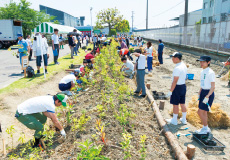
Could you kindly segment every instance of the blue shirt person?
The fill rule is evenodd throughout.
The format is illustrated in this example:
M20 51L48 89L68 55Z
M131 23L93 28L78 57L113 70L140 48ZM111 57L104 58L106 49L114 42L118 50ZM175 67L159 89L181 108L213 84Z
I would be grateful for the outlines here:
M161 65L162 63L163 65L163 54L164 44L163 44L161 39L159 39L159 43L160 43L158 47L158 59Z
M20 46L18 50L20 61L21 66L22 64L22 57L27 55L28 48L28 44L27 43L23 38L22 34L19 34L17 35L19 40L18 43L19 47Z

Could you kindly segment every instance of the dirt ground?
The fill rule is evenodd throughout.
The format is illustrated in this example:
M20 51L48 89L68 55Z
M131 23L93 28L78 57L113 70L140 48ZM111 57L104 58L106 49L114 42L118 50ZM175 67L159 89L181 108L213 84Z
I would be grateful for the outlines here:
M149 102L145 99L140 99L135 96L131 96L131 99L126 99L128 107L136 114L136 117L129 122L129 125L124 128L122 126L116 119L113 112L106 112L106 117L102 120L105 125L105 130L107 142L107 146L103 148L101 154L111 159L123 159L124 156L124 152L120 144L122 140L121 132L127 131L132 134L133 137L130 144L133 146L131 153L132 155L132 159L139 159L140 155L139 153L140 145L140 136L145 134L147 137L146 145L147 155L146 159L173 159L174 155L164 136L160 132L157 122L153 115L153 111L149 107ZM51 156L47 156L45 153L41 153L44 159L75 159L78 152L79 153L80 149L78 144L73 142L82 142L88 139L92 139L92 134L96 134L97 130L95 124L99 117L98 112L94 111L96 105L101 103L99 98L100 92L90 89L86 92L80 92L77 96L76 106L73 109L73 117L79 117L84 109L86 111L86 115L92 118L85 124L85 131L78 131L77 133L72 131L70 125L64 125L67 134L67 138L63 143L59 143L57 138L54 140L52 149L50 150ZM26 137L26 141L32 139L34 131L28 129L14 118L15 110L16 112L17 105L30 98L49 94L53 95L59 92L58 85L61 78L67 74L63 71L54 76L53 79L42 84L25 89L16 91L10 94L1 95L1 102L0 119L3 131L3 136L8 147L10 147L12 143L10 136L5 133L6 128L13 125L16 131L13 138L14 147L18 146L18 140L22 133L25 133ZM133 80L126 79L127 84L134 90L136 86ZM66 123L66 119L60 117L62 124ZM2 153L2 144L0 147L0 153ZM15 150L18 155L19 151ZM117 106L118 102L116 102Z
M41 96L49 94L53 95L59 92L58 85L59 82L62 76L63 78L66 73L62 72L53 77L53 79L43 84L30 87L31 88L21 89L10 94L5 94L0 96L0 120L3 132L3 136L5 140L5 142L7 146L11 146L12 141L11 140L10 136L4 131L13 124L17 134L14 134L14 144L15 146L19 143L17 141L23 131L26 135L26 139L28 140L32 138L34 132L28 129L23 125L19 122L18 122L14 116L17 108L17 105L21 103L30 98L36 97L37 96ZM0 147L0 153L1 153L3 149L1 144Z
M218 127L220 128L211 128L213 135L219 140L226 146L224 152L207 152L202 149L200 145L192 140L192 136L188 136L187 138L182 136L178 140L182 148L185 150L188 144L192 144L196 146L196 153L194 159L197 160L203 160L230 159L230 141L226 140L230 138L230 129L228 128ZM175 66L169 56L170 55L177 50L165 47L164 52L164 64L160 66L153 68L152 77L146 74L145 82L151 84L151 91L164 92L166 95L170 89L172 81L172 73ZM193 95L198 95L200 87L200 73L202 69L200 67L199 62L196 62L197 56L184 52L182 52L183 58L184 63L189 65L188 72L195 74L194 80L187 80L186 85L187 85L186 104L188 104L191 99ZM220 103L222 110L226 112L230 117L230 104L229 106L230 99L229 94L230 96L230 90L227 86L228 81L223 81L220 79L216 78L216 82L215 97L214 103ZM172 132L176 135L178 132L186 134L191 133L198 129L190 124L182 125L181 126L180 122L178 126L169 125ZM170 104L169 100L165 100L165 109L161 113L165 119L170 118L169 112L171 111L172 107ZM221 68L222 67L212 62L211 67L217 75ZM179 129L188 127L190 128L185 131ZM157 44L153 44L154 48L157 49ZM158 106L160 100L157 100Z

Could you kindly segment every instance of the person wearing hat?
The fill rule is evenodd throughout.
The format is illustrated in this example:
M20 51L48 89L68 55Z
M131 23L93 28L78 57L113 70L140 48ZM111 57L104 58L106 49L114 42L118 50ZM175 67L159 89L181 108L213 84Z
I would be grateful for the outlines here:
M162 63L163 65L163 54L164 44L163 44L161 39L159 39L158 53L158 59L161 65Z
M170 104L174 105L173 106L173 118L171 119L166 119L167 122L174 125L177 125L177 119L179 112L179 104L180 104L182 112L182 118L179 120L183 123L181 124L187 124L186 117L186 109L185 102L186 92L186 88L185 81L187 77L187 68L185 64L181 61L182 57L182 54L178 52L174 52L173 55L171 55L173 63L177 65L176 66L173 71L173 80L170 91L169 92L166 97L170 97Z
M143 55L140 49L136 49L134 53L131 55L135 55L137 57L135 66L134 67L134 72L136 69L137 73L136 76L137 88L135 92L133 93L138 94L139 94L142 89L142 96L141 94L140 98L144 98L146 96L145 81L144 79L145 75L145 67L146 59L145 55Z
M63 77L59 83L59 88L62 92L63 93L67 94L68 96L72 96L71 89L75 87L75 83L79 75L79 74L78 72L74 72L74 74L70 74L65 76L66 77Z
M29 47L27 41L23 39L23 35L21 34L17 34L18 40L18 45L20 46L18 50L20 61L21 66L22 64L22 57L27 55L27 53L29 49ZM24 71L21 72L24 73Z
M57 118L56 114L55 113L55 106L62 106L60 105L66 106L66 102L68 98L66 95L62 94L56 94L58 95L50 96L51 95L35 97L30 99L29 99L22 103L17 106L17 110L15 116L19 122L20 122L30 129L35 130L35 135L34 133L35 141L33 147L38 147L41 138L43 138L44 126L47 120L47 117L51 119L54 124L60 131L61 134L65 139L66 135L65 131Z
M199 107L198 114L202 122L203 126L203 128L199 130L196 131L196 133L201 134L206 134L209 132L211 132L210 128L208 126L208 117L209 107L211 107L214 99L215 81L215 75L214 71L210 68L209 67L211 62L211 58L212 57L204 55L206 56L202 56L196 61L200 61L200 65L203 69L201 73L200 86L201 87L199 93Z

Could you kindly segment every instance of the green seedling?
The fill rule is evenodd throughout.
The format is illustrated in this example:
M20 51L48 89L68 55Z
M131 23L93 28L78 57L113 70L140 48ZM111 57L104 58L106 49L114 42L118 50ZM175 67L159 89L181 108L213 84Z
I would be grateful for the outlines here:
M131 144L132 135L128 133L122 133L123 139L123 140L120 144L122 145L122 149L124 150L125 155L124 159L132 158L131 157L131 150L133 147Z
M22 131L21 135L18 140L19 143L24 144L26 140L25 135Z
M146 135L142 135L141 137L140 135L140 139L141 149L139 151L141 155L139 156L141 156L140 159L141 160L145 160L146 156L146 151L145 144L147 137Z
M12 139L12 148L10 149L13 149L13 140L14 142L13 138L14 134L16 131L14 127L14 125L11 125L10 127L6 129L6 134L7 132L8 136L9 134Z
M78 147L82 149L81 150L79 154L78 152L77 160L109 160L109 158L107 158L101 155L100 154L103 147L102 145L97 146L95 145L91 145L93 144L91 141L90 143L88 139L84 142L81 142L77 143L81 145Z
M127 125L129 122L130 118L134 118L136 115L133 113L128 108L125 104L121 104L120 109L119 107L119 111L120 112L116 113L115 114L116 119L120 122L121 125Z
M84 131L85 129L84 124L88 123L86 122L88 121L92 118L90 116L86 117L85 114L84 115L83 113L79 119L75 118L73 118L73 122L72 131L74 131L78 129L81 131Z

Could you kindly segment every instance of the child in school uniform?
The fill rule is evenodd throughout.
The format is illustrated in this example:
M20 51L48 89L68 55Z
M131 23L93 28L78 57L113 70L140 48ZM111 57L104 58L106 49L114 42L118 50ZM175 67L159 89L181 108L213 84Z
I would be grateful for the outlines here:
M201 68L203 68L202 72L201 73L201 87L199 93L199 107L198 114L201 119L203 126L203 128L199 130L196 131L196 133L201 134L206 134L209 132L211 132L210 128L208 126L208 113L210 110L214 99L215 81L215 75L214 71L210 68L209 68L211 61L211 57L209 56L202 56L196 61L200 61Z
M181 124L187 124L186 116L187 112L186 105L185 106L186 94L186 84L187 68L185 64L181 61L182 59L182 54L178 52L174 52L173 55L171 55L173 63L176 64L176 65L173 71L173 79L169 93L168 92L167 97L170 97L170 104L174 105L173 106L173 118L171 119L166 119L167 122L171 124L176 125L178 124L177 119L179 112L179 105L181 106L182 114L182 118L179 120L183 123Z

